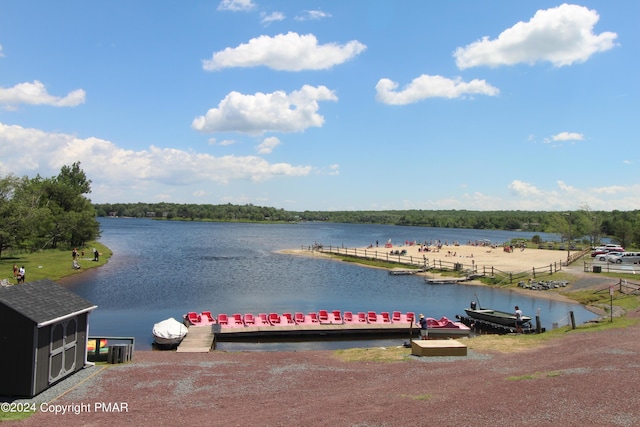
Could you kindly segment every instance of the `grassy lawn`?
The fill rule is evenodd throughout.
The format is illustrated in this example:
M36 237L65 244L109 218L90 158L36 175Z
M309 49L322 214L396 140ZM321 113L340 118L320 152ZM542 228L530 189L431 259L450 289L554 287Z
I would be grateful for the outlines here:
M26 282L36 281L42 279L49 279L56 281L64 277L79 273L89 268L97 267L106 263L113 253L105 246L97 242L91 242L85 247L77 248L80 253L84 250L84 256L80 255L79 259L80 269L73 269L71 249L52 249L30 253L3 251L0 261L0 279L8 279L9 283L16 284L17 282L13 277L13 265L24 266L26 271ZM93 248L97 249L100 254L99 261L93 261Z

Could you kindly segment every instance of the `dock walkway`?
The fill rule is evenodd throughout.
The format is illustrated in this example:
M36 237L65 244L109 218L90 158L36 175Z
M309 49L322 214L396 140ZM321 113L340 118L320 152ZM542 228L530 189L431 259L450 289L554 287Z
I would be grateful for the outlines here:
M211 324L210 326L190 327L188 333L179 345L176 351L178 352L205 353L210 351L214 346L215 335L213 326Z

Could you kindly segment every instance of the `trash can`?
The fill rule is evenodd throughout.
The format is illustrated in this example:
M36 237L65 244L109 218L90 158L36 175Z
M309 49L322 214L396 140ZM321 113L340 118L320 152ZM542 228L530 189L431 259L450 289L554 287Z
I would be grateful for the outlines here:
M113 364L124 363L132 360L133 352L133 346L130 344L116 344L108 347L108 354L107 361L109 364Z
M596 273L601 273L601 268L603 267L599 266L593 266L592 269L593 272Z

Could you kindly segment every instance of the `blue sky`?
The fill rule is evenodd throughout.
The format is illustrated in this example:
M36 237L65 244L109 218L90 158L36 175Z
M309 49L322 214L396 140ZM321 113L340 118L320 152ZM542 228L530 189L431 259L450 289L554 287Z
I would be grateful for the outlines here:
M63 1L3 0L0 4L0 175L55 176L62 166L78 161L92 182L92 202L248 203L297 211L310 210L464 209L471 210L631 210L640 208L640 149L638 145L640 33L640 2L631 0L566 3L543 1L271 1L249 0L197 1Z

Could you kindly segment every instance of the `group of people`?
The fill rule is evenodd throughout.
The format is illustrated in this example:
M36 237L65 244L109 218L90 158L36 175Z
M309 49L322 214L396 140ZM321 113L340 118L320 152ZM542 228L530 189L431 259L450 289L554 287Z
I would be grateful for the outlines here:
M14 263L13 270L13 276L17 281L17 283L24 283L25 281L25 275L26 271L24 266L19 267L15 264Z

